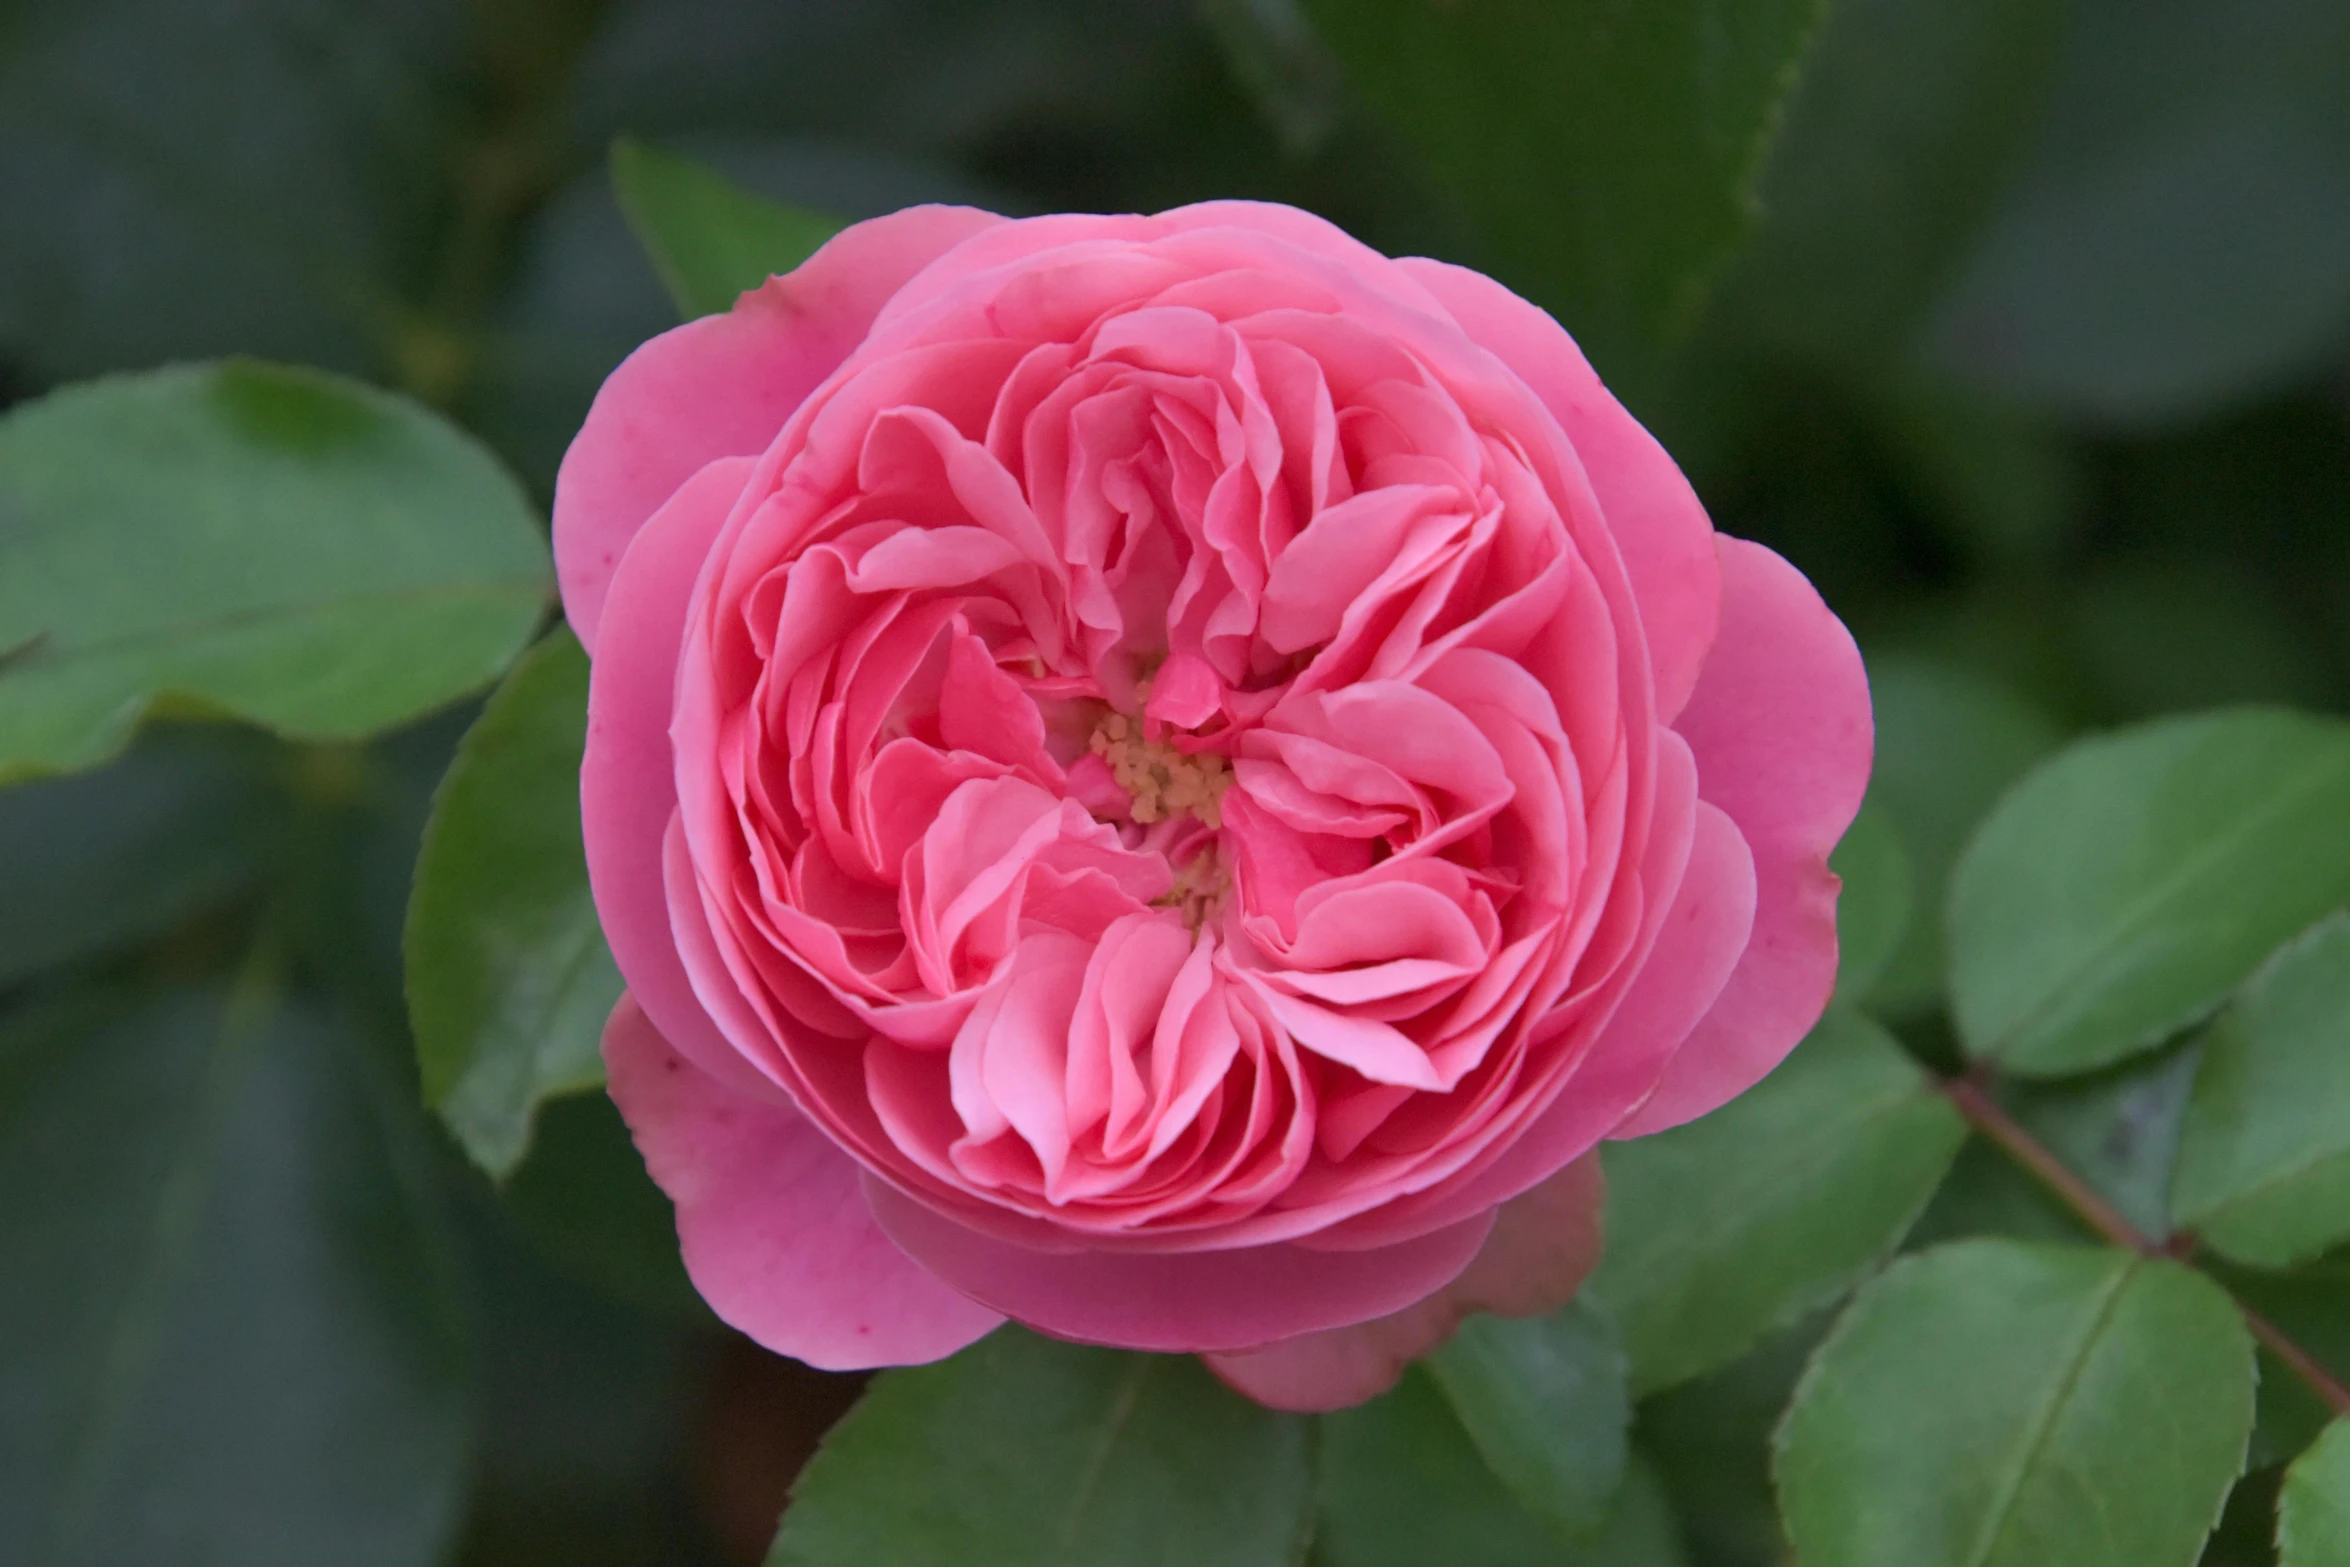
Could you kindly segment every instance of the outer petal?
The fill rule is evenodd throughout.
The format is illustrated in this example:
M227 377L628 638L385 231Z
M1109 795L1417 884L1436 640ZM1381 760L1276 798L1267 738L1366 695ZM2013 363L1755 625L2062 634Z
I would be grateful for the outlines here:
M1571 337L1550 315L1480 273L1442 262L1413 257L1397 263L1439 299L1467 335L1514 371L1552 412L1581 460L1624 561L1639 607L1651 653L1660 721L1670 723L1690 697L1715 633L1719 587L1711 523L1686 479L1663 448L1602 384Z
M878 324L886 330L975 275L1024 262L1047 251L1117 244L1145 245L1174 236L1219 228L1234 231L1252 241L1267 237L1377 282L1415 308L1439 315L1442 310L1407 278L1398 290L1391 259L1319 216L1282 203L1243 199L1222 199L1195 203L1154 214L1059 214L1018 220L1018 229L962 249L922 277L922 286L883 312Z
M1735 821L1753 853L1758 893L1753 937L1717 1001L1666 1068L1657 1093L1616 1135L1639 1136L1696 1118L1743 1092L1777 1065L1818 1019L1832 993L1837 963L1835 904L1840 882L1825 862L1859 807L1873 759L1873 723L1865 674L1853 639L1802 575L1768 548L1725 537L1720 541L1724 588L1721 632L1692 700L1676 725L1697 756L1700 793Z
M591 886L601 924L620 971L654 1026L691 1061L736 1091L783 1100L727 1041L697 999L672 933L662 847L677 804L669 733L678 660L688 601L700 567L755 459L730 457L713 463L683 485L636 536L612 582L602 654L592 664L587 737L581 784L582 828Z
M641 345L606 380L559 468L553 510L553 543L567 618L585 648L594 653L607 585L636 531L683 481L718 457L755 455L766 448L803 400L860 343L882 306L913 275L964 238L1005 220L971 208L920 205L852 226L829 241L797 269L743 295L732 310L686 323Z
M1325 1411L1359 1404L1393 1386L1409 1363L1441 1343L1474 1311L1516 1318L1544 1314L1570 1301L1599 1259L1605 1187L1596 1155L1586 1155L1500 1208L1493 1230L1474 1261L1452 1284L1403 1311L1365 1323L1307 1334L1250 1350L1204 1356L1209 1368L1230 1386L1263 1404L1286 1410Z
M1136 1253L1104 1250L1038 1251L982 1234L869 1177L867 1197L884 1232L910 1255L951 1284L1029 1326L1059 1337L1134 1349L1180 1352L1232 1350L1384 1316L1422 1300L1459 1276L1474 1259L1495 1222L1490 1213L1389 1248L1329 1253L1280 1244L1216 1251Z
M862 1196L856 1165L811 1123L787 1106L736 1097L674 1052L629 996L622 997L602 1039L610 1089L655 1180L676 1204L683 1259L696 1288L721 1318L770 1349L826 1370L926 1363L953 1353L991 1331L1003 1318L948 1288L911 1261L880 1232Z

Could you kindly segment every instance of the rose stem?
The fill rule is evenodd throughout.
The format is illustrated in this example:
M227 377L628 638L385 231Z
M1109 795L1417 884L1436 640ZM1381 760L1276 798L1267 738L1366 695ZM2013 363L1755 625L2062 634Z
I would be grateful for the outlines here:
M2085 1224L2114 1245L2148 1256L2172 1256L2172 1250L2150 1239L2007 1113L1974 1076L1943 1078L1939 1088L1970 1125L2037 1180ZM2316 1393L2336 1416L2350 1415L2350 1390L2266 1317L2231 1295L2233 1302L2254 1337Z

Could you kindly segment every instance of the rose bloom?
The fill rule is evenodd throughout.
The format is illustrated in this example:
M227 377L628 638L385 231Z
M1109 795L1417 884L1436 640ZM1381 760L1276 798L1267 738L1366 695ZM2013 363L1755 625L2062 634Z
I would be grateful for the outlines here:
M1856 648L1804 578L1763 547L1717 535L1674 463L1607 392L1554 320L1474 271L1377 254L1317 218L1277 205L1210 203L1152 217L1002 217L923 206L849 228L795 271L642 346L607 381L561 467L553 523L565 607L594 664L582 802L595 901L628 989L603 1042L612 1093L677 1214L686 1267L718 1315L774 1350L835 1369L934 1360L1011 1319L1071 1340L1204 1355L1226 1381L1272 1404L1329 1408L1374 1394L1472 1310L1540 1313L1570 1297L1597 1251L1596 1143L1686 1122L1756 1083L1817 1020L1836 971L1832 848L1857 808L1872 755L1872 718Z

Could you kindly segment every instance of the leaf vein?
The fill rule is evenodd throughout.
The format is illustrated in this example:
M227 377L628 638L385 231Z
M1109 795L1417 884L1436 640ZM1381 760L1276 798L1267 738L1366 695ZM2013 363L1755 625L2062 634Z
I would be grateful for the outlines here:
M2186 857L2166 876L2124 906L2104 937L2091 944L2076 964L2055 974L1985 1053L1995 1057L2009 1054L2026 1035L2049 1032L2052 1019L2065 1020L2067 1005L2077 1010L2098 1000L2103 974L2130 955L2131 945L2150 921L2182 891L2224 864L2227 857L2280 819L2340 771L2340 757L2328 755L2288 778L2264 807L2254 811Z
M1061 1542L1064 1548L1075 1545L1079 1525L1105 1470L1113 1448L1133 1418L1156 1357L1148 1355L1134 1355L1130 1371L1120 1380L1102 1432L1070 1493L1070 1504L1064 1522Z
M491 579L458 584L440 583L249 608L54 648L46 643L26 646L21 655L0 663L0 680L108 657L160 643L199 639L277 623L294 623L330 617L360 606L429 604L502 599L524 588L536 595L544 592L542 580L534 576Z
M2067 1353L2064 1371L2031 1423L2011 1474L2001 1481L1976 1549L1967 1556L1964 1567L1986 1567L1994 1560L2016 1514L2016 1504L2042 1452L2056 1429L2059 1418L2095 1353L2096 1346L2129 1284L2137 1277L2143 1262L2133 1257L2107 1288L2079 1339Z

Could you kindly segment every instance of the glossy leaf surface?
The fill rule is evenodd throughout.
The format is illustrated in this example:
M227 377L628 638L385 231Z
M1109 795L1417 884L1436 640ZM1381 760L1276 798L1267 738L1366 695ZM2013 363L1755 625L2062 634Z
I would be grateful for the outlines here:
M1901 1260L1861 1292L1814 1356L1778 1436L1776 1476L1790 1539L1806 1567L2046 1567L2192 1567L2245 1460L2255 1380L2251 1338L2225 1294L2179 1264L2106 1250L1987 1240L1956 1244Z
M87 766L117 752L153 708L244 718L299 740L357 739L422 715L494 680L524 645L548 605L552 578L542 530L523 492L482 447L418 405L320 372L232 361L108 379L55 393L0 417L0 780Z
M568 629L557 628L518 664L466 736L434 800L405 927L407 994L425 1095L478 1164L501 1178L522 1158L540 1102L601 1084L600 1032L623 986L604 941L588 882L579 817L579 773L586 729L588 661Z

